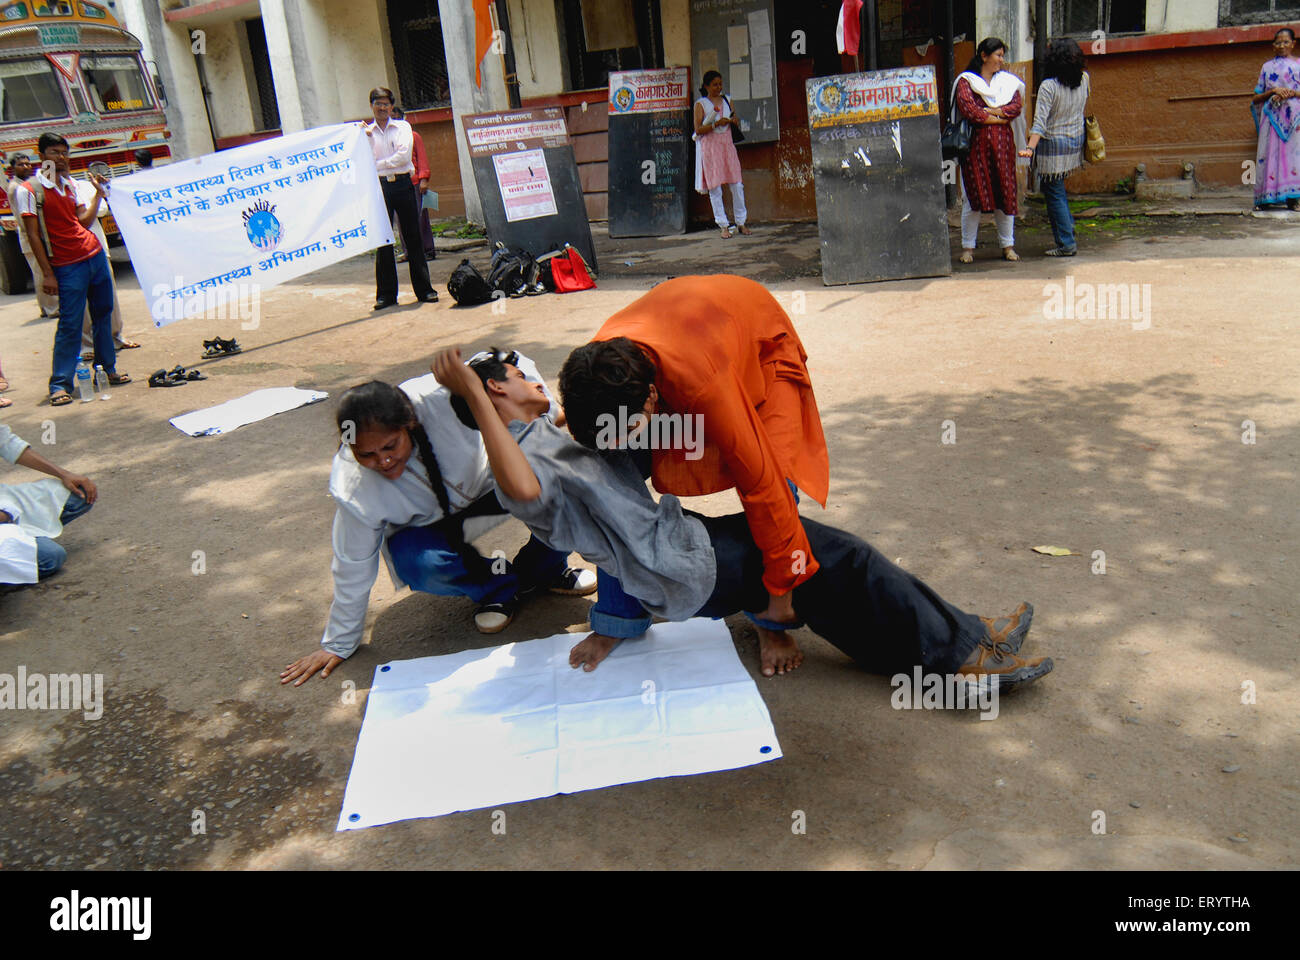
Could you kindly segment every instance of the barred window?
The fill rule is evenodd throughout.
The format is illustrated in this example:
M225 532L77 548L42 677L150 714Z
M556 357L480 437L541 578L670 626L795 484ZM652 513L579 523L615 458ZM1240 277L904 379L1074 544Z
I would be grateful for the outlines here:
M559 0L557 7L564 46L562 51L568 72L567 90L599 88L606 85L611 72L662 67L664 63L661 17L659 0L635 2L631 0Z
M1146 0L1054 0L1051 36L1091 37L1098 30L1110 35L1141 33L1146 31Z
M255 87L256 99L252 104L255 129L259 131L276 130L281 128L278 105L262 18L258 17L245 21L245 26Z
M387 0L388 21L397 77L400 106L407 110L450 106L451 99L439 9L437 0Z
M1223 26L1254 23L1259 23L1300 19L1300 5L1286 0L1219 0L1219 24Z

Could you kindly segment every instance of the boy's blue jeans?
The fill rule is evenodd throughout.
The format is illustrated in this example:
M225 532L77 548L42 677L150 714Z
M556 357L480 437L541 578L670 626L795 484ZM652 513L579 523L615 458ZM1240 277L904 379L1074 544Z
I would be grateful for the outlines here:
M50 394L61 389L72 394L77 364L80 356L85 307L89 301L94 342L94 364L103 366L106 373L116 373L116 352L111 329L113 302L113 287L106 253L102 252L80 263L52 267L59 289L60 317L55 334L52 373L49 383Z

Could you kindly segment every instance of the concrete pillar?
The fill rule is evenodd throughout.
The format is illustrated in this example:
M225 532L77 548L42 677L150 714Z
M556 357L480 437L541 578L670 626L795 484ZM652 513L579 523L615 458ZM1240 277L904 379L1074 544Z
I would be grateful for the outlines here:
M992 36L1000 37L1008 46L1006 57L1008 62L1033 61L1032 18L1030 8L1033 0L977 0L975 34L971 39L977 45L982 39Z
M282 132L286 134L305 130L311 125L308 116L314 104L304 105L300 92L297 68L301 55L295 57L295 43L301 43L300 15L288 13L289 5L283 0L261 0L261 12L277 99ZM293 30L290 24L291 15L293 19Z
M175 159L184 159L212 152L214 146L209 129L200 85L187 29L182 25L164 21L159 0L120 0L122 24L142 42L144 59L154 62L168 101L165 113L168 129L172 132L169 146Z
M476 86L474 49L475 33L474 13L471 4L462 0L439 0L440 17L456 133L456 143L467 217L471 222L483 223L482 209L463 132L462 115L508 109L509 102L504 79L502 54L489 52L484 58L482 69L483 87Z

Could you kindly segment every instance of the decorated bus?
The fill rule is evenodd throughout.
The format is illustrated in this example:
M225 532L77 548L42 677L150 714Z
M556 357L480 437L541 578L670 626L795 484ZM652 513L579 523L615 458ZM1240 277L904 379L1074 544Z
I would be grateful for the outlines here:
M39 165L35 147L41 132L56 132L68 140L73 175L83 179L90 164L106 164L115 177L135 171L135 151L146 148L158 163L170 162L169 137L161 102L143 64L140 41L124 29L106 6L87 0L0 0L0 150L9 158L25 152ZM18 246L15 217L0 191L0 288L6 293L22 293L30 282L30 272ZM111 244L119 241L111 215L101 220Z

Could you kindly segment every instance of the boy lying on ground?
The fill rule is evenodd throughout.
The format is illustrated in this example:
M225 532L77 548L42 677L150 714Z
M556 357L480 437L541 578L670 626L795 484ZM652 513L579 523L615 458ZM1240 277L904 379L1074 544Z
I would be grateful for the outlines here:
M509 361L514 355L491 351L467 366L453 348L439 353L432 366L437 379L458 397L458 415L471 416L480 428L501 503L542 541L558 550L575 552L620 580L626 592L640 601L629 614L650 622L645 610L669 620L724 616L766 608L769 599L763 582L764 556L752 539L744 514L713 518L685 512L672 494L654 502L629 452L597 451L581 446L545 416L551 401ZM818 572L793 590L793 611L808 627L872 672L892 674L920 665L930 673L995 676L1002 691L1034 681L1052 670L1050 658L1022 659L1017 655L1032 619L1032 607L1024 603L1010 616L994 621L968 614L943 600L920 580L889 562L866 542L846 532L803 518L802 523L821 564ZM620 640L595 632L572 648L570 665L592 671Z

